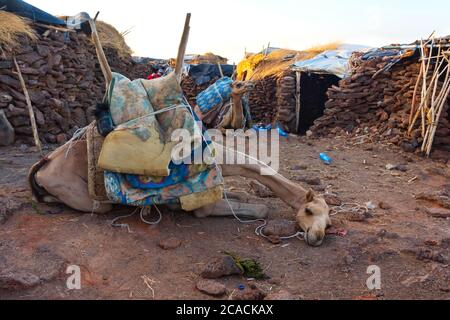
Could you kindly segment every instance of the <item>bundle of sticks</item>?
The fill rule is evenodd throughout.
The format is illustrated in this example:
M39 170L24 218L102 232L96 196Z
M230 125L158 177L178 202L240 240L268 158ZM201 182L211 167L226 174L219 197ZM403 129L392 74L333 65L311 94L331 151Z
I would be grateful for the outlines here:
M435 39L433 38L426 42L422 41L420 45L421 59L421 64L420 73L415 88L413 101L411 105L411 110L409 122L408 134L411 135L419 121L420 132L423 139L421 151L430 156L434 142L448 148L450 145L450 140L449 136L450 130L449 122L446 116L446 111L448 99L450 92L450 49L435 44ZM441 125L447 127L439 131L437 126ZM420 89L420 99L415 98Z

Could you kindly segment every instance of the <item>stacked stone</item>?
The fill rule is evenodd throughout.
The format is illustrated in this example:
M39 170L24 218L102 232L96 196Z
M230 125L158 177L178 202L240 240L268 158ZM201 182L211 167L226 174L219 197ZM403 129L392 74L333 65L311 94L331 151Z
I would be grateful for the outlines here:
M38 41L32 43L24 39L15 54L26 84L34 110L41 140L46 143L62 143L72 136L76 130L85 126L94 119L94 112L96 104L102 101L105 90L105 82L99 66L95 49L89 36L83 33L65 32L49 30L39 36ZM17 74L11 53L6 52L4 56L0 58L0 108L14 129L16 140L27 142L32 141L32 133L25 96ZM127 59L119 56L114 50L105 48L106 54L113 71L119 72L131 78L137 77L133 73L133 64L131 56Z

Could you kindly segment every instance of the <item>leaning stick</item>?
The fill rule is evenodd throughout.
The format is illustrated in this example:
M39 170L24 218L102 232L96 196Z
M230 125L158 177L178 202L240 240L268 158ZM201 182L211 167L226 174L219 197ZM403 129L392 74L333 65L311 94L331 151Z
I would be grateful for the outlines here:
M176 62L175 73L179 81L181 81L181 74L182 70L188 42L189 38L191 13L187 13L184 28L179 48Z
M112 72L108 62L101 43L97 30L95 22L93 19L89 19L89 24L91 28L92 34L92 39L94 43L102 72L105 78L107 91L109 87L109 86L112 81L113 75L112 77ZM99 14L97 14L96 19L98 15Z
M413 125L413 118L416 111L416 107L417 93L423 74L423 70L421 67L420 71L414 90L412 104L411 108L411 112L409 121L410 127L408 134L410 135L412 130Z
M432 129L430 138L428 142L427 152L427 156L430 156L432 147L436 133L437 127L445 105L448 95L449 97L450 91L450 86L447 82L447 88L445 93L440 102L440 104L436 119L434 119L432 125Z
M15 55L13 58L19 79L25 96L29 113L35 144L38 149L38 150L43 157L43 153L41 144L38 133L36 121L34 112L28 90L27 91L26 85L19 66L15 57Z
M218 68L222 79L223 77L224 79L224 75L220 62L217 62Z

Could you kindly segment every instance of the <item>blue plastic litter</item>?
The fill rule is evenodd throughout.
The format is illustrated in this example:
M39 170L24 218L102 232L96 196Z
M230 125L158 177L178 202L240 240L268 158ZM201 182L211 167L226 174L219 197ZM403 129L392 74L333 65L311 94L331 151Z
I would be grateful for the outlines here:
M290 135L284 131L280 126L278 123L276 130L277 129L278 132L280 136L284 137L288 137Z
M331 165L332 161L332 159L325 153L321 153L320 155L320 159L327 165Z
M272 125L266 125L268 126L260 125L255 125L252 127L255 131L259 132L260 131L268 131L273 129Z

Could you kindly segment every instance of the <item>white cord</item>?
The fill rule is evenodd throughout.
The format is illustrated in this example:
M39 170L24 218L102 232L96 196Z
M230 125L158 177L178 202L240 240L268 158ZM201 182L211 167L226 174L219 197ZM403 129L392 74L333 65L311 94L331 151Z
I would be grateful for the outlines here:
M154 222L150 222L145 219L144 216L148 215L149 216L151 214L152 210L153 207L143 207L140 212L140 217L143 222L148 225L155 226L153 225L158 225L162 220L163 217L161 212L157 206L155 205L154 205L159 215L159 216L158 220Z
M128 231L128 233L133 233L130 228L128 224L117 224L117 221L131 217L135 215L139 209L138 207L134 212L128 215L124 216L122 216L118 217L111 221L111 226L115 228L126 228Z

